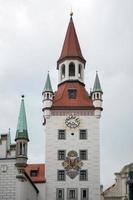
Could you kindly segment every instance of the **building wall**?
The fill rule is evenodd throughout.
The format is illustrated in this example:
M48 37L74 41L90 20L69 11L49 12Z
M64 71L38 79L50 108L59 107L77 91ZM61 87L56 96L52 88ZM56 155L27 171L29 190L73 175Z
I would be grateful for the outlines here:
M9 150L7 154L7 141L5 136L5 139L2 139L0 145L0 200L44 200L46 200L41 198L39 199L35 189L29 180L23 175L25 177L25 181L22 181L15 177L18 175L18 171L15 165L16 161L15 154L15 150ZM45 193L40 194L40 196ZM42 190L41 192L43 192Z
M37 194L35 189L32 185L28 180L22 181L21 181L18 179L17 178L16 185L16 200L39 200L38 198L38 194Z
M0 200L16 200L16 178L17 170L15 166L15 161L17 160L13 159L0 159Z
M53 199L52 200L56 199L56 188L65 188L65 196L66 198L67 188L78 188L78 200L80 200L80 188L89 188L89 200L100 200L100 182L99 149L99 119L94 116L85 116L83 113L80 117L80 111L78 111L79 116L80 120L80 125L77 129L72 129L68 128L65 124L65 120L68 115L68 111L66 114L62 113L61 116L52 116L48 119L46 119L45 131L46 151L46 194L47 200ZM57 170L64 169L62 165L62 161L57 161L57 150L66 150L66 155L69 151L73 150L77 151L79 156L79 150L83 149L88 150L88 160L83 161L82 169L88 169L88 181L79 181L79 174L75 179L71 179L66 175L66 181L57 181ZM88 129L88 140L79 140L79 129ZM58 140L58 129L66 129L66 140ZM70 135L74 132L74 136ZM76 111L73 112L76 113Z
M45 193L46 195L46 184L44 183L37 183L36 186L39 190L38 199L39 200L46 200Z
M7 146L7 141L2 139L1 141L0 139L0 158L5 158L6 156L7 147L6 144Z
M15 158L16 156L16 151L14 150L10 150L10 151L7 156L9 157L7 158Z

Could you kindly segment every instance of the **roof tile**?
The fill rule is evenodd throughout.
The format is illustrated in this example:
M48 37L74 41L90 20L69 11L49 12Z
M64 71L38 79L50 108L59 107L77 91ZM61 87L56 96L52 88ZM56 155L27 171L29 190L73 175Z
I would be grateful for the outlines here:
M77 82L66 82L60 85L59 85L58 89L55 93L52 109L58 108L59 110L61 107L65 107L66 110L69 107L78 109L79 107L83 109L85 108L83 107L87 107L91 109L94 108L92 100L89 96L87 91L86 90L84 85L76 81ZM68 95L68 90L71 89L75 89L77 90L76 99L70 99Z

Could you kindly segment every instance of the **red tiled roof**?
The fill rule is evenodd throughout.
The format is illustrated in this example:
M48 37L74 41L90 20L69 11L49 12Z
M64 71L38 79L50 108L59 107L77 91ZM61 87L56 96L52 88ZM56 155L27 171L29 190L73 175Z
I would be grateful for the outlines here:
M25 170L26 172L33 182L34 183L44 183L45 181L45 164L28 164ZM37 176L31 176L31 171L33 171L33 170L37 171Z
M74 58L82 60L85 63L86 62L83 56L82 55L82 54L79 43L77 35L75 29L72 17L71 16L70 20L66 34L66 35L63 46L61 54L59 60L58 59L57 64L58 66L59 62L65 58Z
M92 100L89 96L87 90L86 92L85 86L77 81L78 82L66 82L60 85L59 85L58 89L55 93L54 99L53 102L52 109L69 109L73 108L71 109L92 109L94 108ZM76 99L70 99L68 95L68 90L71 89L75 89L77 90Z

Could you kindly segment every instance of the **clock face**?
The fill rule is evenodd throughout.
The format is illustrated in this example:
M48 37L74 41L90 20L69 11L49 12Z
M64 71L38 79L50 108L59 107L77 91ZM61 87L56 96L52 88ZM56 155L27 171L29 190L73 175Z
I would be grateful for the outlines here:
M75 128L79 126L80 124L80 120L76 115L72 114L73 115L70 115L66 118L65 123L69 128Z

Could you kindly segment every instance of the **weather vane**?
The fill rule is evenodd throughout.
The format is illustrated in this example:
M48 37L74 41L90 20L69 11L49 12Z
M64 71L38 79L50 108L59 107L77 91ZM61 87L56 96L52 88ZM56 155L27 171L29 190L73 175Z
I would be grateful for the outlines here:
M71 8L70 15L72 18L73 14L72 7Z

